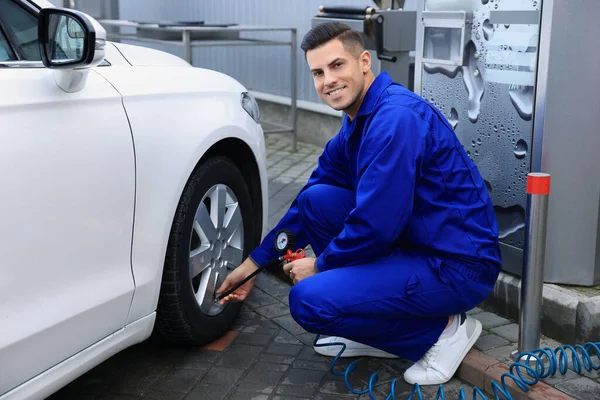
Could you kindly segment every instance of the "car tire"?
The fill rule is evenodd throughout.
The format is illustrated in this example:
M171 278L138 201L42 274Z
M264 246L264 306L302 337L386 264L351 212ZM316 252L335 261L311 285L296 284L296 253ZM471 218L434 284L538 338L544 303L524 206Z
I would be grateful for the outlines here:
M213 302L214 291L219 287L229 272L243 261L254 247L258 245L260 238L255 237L255 220L250 193L243 175L234 163L226 157L216 156L202 163L194 170L185 187L178 205L170 233L157 309L156 329L167 342L189 345L204 345L223 335L231 326L240 310L241 303L230 303L223 306ZM228 220L234 224L241 217L238 227L231 235L231 226L225 226ZM218 226L222 217L223 226ZM208 225L212 222L214 230ZM223 212L223 200L226 206Z

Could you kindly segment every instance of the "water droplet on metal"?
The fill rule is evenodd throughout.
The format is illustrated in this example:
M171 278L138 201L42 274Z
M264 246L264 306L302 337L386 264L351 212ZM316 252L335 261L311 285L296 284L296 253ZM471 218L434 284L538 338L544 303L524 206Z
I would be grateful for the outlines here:
M465 54L468 61L468 65L462 67L463 73L463 79L468 97L467 105L468 104L467 114L470 122L475 123L478 121L481 106L481 102L484 92L484 82L479 71L476 67L478 62L474 59L474 54L477 50L474 42L470 41L465 48Z
M437 65L433 66L428 64L424 64L423 68L427 73L432 74L440 73L447 77L452 79L455 78L460 70L460 66L456 66L450 67L452 66ZM434 95L431 91L429 95Z
M530 121L532 117L533 107L533 86L518 86L513 88L509 89L509 97L511 101L517 112L522 119L526 121Z
M522 159L526 157L527 153L527 148L528 148L527 144L524 139L519 139L516 144L514 150L514 154L517 159Z
M488 20L490 19L486 19L483 23L482 29L484 36L485 40L488 41L492 38L494 33L494 29L493 24Z
M449 118L449 122L454 130L456 128L458 124L458 113L456 109L455 108L451 108L450 116Z
M498 221L499 233L499 238L503 239L512 234L525 228L525 212L524 208L518 205L505 208L500 206L494 206L494 210ZM506 200L503 201L506 205Z

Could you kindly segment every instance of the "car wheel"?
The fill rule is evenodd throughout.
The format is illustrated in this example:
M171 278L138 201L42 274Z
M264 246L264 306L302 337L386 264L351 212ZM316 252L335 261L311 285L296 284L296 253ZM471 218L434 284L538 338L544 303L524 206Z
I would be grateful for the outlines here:
M258 243L254 233L254 216L250 194L245 179L234 163L227 158L219 156L208 160L195 169L187 183L177 208L169 239L158 305L156 329L170 342L198 345L203 345L221 336L232 324L240 309L241 303L230 303L222 306L214 302L214 294L230 271L239 265Z

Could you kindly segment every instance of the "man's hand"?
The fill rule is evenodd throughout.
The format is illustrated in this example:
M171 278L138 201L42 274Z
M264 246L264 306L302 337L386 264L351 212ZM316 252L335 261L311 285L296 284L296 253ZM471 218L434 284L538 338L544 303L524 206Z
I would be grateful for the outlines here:
M303 279L315 274L314 266L317 258L308 257L308 258L299 259L284 265L283 267L284 273L290 277L295 285L296 284Z
M229 274L221 286L217 289L216 293L217 295L226 291L244 279L259 267L249 258L247 259ZM238 288L233 292L222 299L218 302L222 305L230 301L243 301L249 294L253 287L256 276Z

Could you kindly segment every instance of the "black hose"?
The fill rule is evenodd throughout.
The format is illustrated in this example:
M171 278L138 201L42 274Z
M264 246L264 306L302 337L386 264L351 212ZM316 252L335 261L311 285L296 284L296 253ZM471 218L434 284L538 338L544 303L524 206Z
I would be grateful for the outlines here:
M215 303L221 300L225 297L232 293L263 270L273 267L277 266L279 264L283 261L283 257L280 257L269 261L260 267L241 281L226 291L220 294L215 296Z

